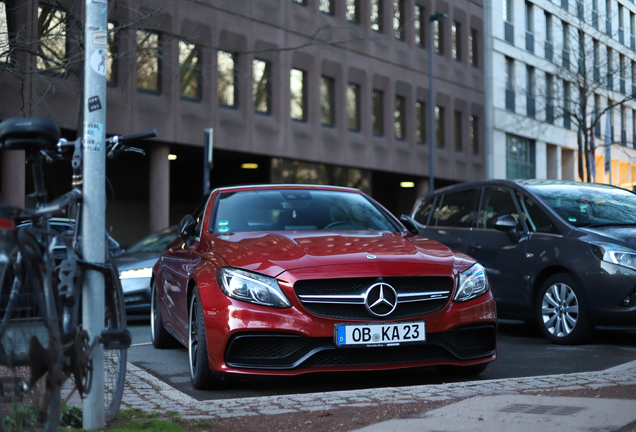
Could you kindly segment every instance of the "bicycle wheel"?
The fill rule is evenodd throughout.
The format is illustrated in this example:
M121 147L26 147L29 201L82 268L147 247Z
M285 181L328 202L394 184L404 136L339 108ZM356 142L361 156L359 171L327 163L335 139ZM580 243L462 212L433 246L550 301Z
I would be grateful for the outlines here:
M123 395L125 383L127 359L127 349L105 350L105 421L109 422L115 419L119 410ZM126 329L126 314L122 288L118 275L117 269L114 263L111 263L113 267L111 272L111 276L106 278L105 303L105 329Z
M65 377L61 370L62 365L59 359L61 343L57 309L49 275L50 269L45 262L39 245L33 236L25 230L15 231L0 231L0 305L0 352L2 359L2 368L0 375L5 379L9 378L13 385L9 387L9 402L19 402L22 398L22 383L26 383L29 389L36 388L35 394L30 395L26 402L40 402L42 417L46 423L46 431L54 431L58 428L61 398L60 389ZM38 395L43 389L34 385L46 375L44 395ZM6 396L6 389L2 388Z

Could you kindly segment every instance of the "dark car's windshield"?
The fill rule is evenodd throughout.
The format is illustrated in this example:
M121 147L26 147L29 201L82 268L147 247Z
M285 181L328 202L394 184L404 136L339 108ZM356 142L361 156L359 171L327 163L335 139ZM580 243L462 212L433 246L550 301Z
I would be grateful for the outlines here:
M244 191L221 194L215 216L211 219L210 230L216 234L232 232L288 230L319 230L323 229L342 230L365 230L398 231L398 226L393 224L385 214L363 195L355 193L334 191L284 189L278 190Z
M636 195L626 190L600 185L573 185L530 185L526 187L538 196L559 215L574 226L590 227L612 225L636 225Z
M127 254L131 253L150 252L160 252L177 237L177 227L170 227L157 232L146 237L133 245L126 250Z

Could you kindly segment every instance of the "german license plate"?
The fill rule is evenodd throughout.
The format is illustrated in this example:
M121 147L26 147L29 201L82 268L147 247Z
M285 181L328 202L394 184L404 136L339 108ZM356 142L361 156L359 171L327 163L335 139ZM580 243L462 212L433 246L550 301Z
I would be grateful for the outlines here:
M396 346L409 343L426 342L425 321L417 322L405 322L386 324L369 323L361 324L335 324L335 337L336 345L340 347L349 346Z

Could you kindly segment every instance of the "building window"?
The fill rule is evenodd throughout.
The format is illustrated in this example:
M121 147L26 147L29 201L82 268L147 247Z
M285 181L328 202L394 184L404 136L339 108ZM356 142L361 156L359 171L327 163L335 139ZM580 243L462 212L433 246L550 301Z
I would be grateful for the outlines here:
M612 50L608 45L607 50L607 68L606 83L607 87L611 90L613 89L613 73L614 75L613 59Z
M506 109L509 111L515 112L514 74L514 60L509 57L505 57L505 73L504 77L505 83L505 95Z
M594 114L593 118L595 123L594 124L594 135L597 137L601 137L601 126L600 111L601 113L600 106L600 95L596 94L594 94Z
M371 0L370 9L370 15L371 29L377 32L384 32L383 23L383 10L382 12L383 4L383 0Z
M433 46L434 52L438 54L443 55L443 33L442 35L443 29L442 23L439 19L432 22L433 28Z
M473 154L479 154L478 129L478 116L469 116L469 132L470 136L471 150Z
M631 92L632 90L631 96L634 97L636 96L636 62L632 60L631 65Z
M570 83L564 80L563 83L563 124L565 128L569 129L571 128L570 105Z
M383 135L383 92L379 90L373 90L372 97L372 106L373 110L372 113L372 117L373 133L376 135Z
M462 152L462 113L459 111L455 111L454 120L454 150L458 152Z
M235 66L237 58L235 54L223 51L218 51L217 56L218 80L218 92L219 104L225 106L233 107L237 106L238 100L237 94L238 90L236 68Z
M509 134L506 137L507 154L506 165L506 179L530 179L535 177L535 156L534 141Z
M347 106L348 126L349 130L356 131L360 131L360 86L356 84L349 83L347 87L346 95L347 101Z
M425 31L426 15L425 8L419 5L415 5L414 12L414 32L415 44L421 47L425 47L425 36L426 32Z
M593 80L597 82L600 82L600 75L599 60L600 56L599 51L599 41L595 39L593 39Z
M552 74L546 74L546 122L551 124L554 123L554 88L553 83L554 79Z
M346 19L351 22L358 23L359 21L359 0L345 0L346 12Z
M11 24L11 11L9 5L4 1L0 1L0 63L11 63L10 51L11 53L10 40L10 35L13 31Z
M405 13L404 8L405 4L405 0L393 0L393 26L396 38L400 40L404 40L405 36Z
M444 108L439 106L435 106L434 112L435 124L435 131L436 143L437 147L442 148L444 147L445 140L444 133L444 123L445 125L444 116Z
M570 43L569 24L562 20L562 66L567 69L569 69L570 61L570 55L569 57L570 49Z
M261 113L271 113L271 96L272 92L271 87L271 64L270 62L258 59L254 59L252 63L253 75L253 98L255 111Z
M469 60L469 64L474 67L478 66L478 31L472 28L471 27L468 42L468 47L469 51L468 54Z
M67 37L66 14L64 11L41 5L38 9L38 22L37 69L42 71L63 74L66 68L67 42ZM106 51L102 56L103 60L99 67L103 67L103 73L106 73Z
M306 87L305 82L306 74L304 71L297 69L291 69L290 76L290 93L291 97L290 106L290 115L293 120L306 121L306 107L307 103L306 96Z
M527 66L527 85L526 83L527 95L526 100L527 116L533 118L535 117L535 68L531 66Z
M530 1L525 3L526 21L526 50L530 52L534 53L534 20L533 5Z
M180 82L180 92L181 96L190 99L200 99L201 95L201 69L200 48L194 44L183 41L179 41L179 48Z
M417 101L415 106L416 116L416 139L419 144L424 144L426 141L426 131L425 124L426 126L425 107L425 103L423 102Z
M395 137L400 140L404 140L406 137L406 104L404 96L396 96L395 100L394 119L394 123Z
M335 81L333 78L322 76L320 83L320 91L321 113L321 123L326 126L335 126Z
M502 0L503 4L502 5L503 9L502 10L502 16L504 21L512 24L513 20L512 0Z
M451 27L451 38L452 50L451 48L452 59L457 61L461 61L461 45L460 24L454 20Z
M137 44L137 85L138 89L154 92L158 92L161 90L160 85L160 44L161 42L159 33L137 30L136 34Z
M319 5L319 10L324 13L331 15L335 14L334 13L334 4L333 0L320 0Z
M107 37L107 67L106 74L107 84L112 85L116 85L118 76L117 77L118 55L118 46L119 38L115 23L109 21L107 25L108 30ZM1 33L2 33L0 28L0 39L2 38ZM2 46L2 42L0 40L0 47Z

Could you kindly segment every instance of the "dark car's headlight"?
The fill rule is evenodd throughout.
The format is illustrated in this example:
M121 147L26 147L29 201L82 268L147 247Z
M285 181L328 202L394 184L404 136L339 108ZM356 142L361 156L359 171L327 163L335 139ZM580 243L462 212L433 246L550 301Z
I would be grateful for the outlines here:
M145 268L120 271L119 275L120 279L126 279L147 278L152 278L152 267L147 267Z
M488 291L488 281L484 267L477 263L474 264L474 265L460 274L459 281L459 286L453 299L456 302L463 302L475 298L484 294Z
M590 246L593 252L599 259L636 270L636 251L619 245L602 242L590 242Z
M266 306L281 308L291 307L291 304L280 288L276 279L266 276L230 267L224 267L218 270L217 275L218 284L223 292L230 297L235 299Z

